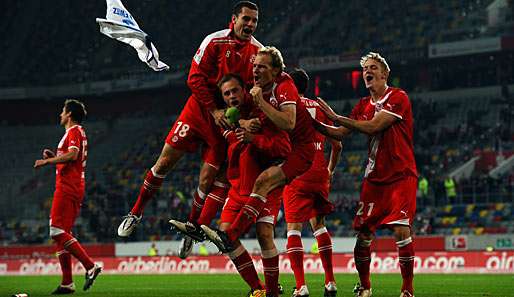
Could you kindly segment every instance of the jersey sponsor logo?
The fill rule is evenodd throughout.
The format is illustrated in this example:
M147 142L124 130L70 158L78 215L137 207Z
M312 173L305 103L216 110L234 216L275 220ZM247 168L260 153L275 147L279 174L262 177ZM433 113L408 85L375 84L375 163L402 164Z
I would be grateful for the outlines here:
M172 137L172 142L177 142L178 141L178 137L176 135Z

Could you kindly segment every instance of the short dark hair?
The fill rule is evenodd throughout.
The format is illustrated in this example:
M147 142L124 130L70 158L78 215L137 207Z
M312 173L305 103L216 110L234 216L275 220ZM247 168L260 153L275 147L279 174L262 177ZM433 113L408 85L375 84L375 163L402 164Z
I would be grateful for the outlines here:
M65 111L71 113L71 117L73 121L80 124L86 116L87 114L84 103L78 100L74 99L67 99L64 104Z
M297 89L300 94L305 94L308 88L309 81L309 77L305 70L304 70L300 68L296 68L289 73L289 74L293 80L295 85Z
M221 89L221 86L225 83L233 79L235 79L243 89L245 86L243 80L240 75L233 73L229 73L227 74L226 74L219 80L218 85L217 83L219 89Z
M250 1L241 1L234 5L233 10L233 15L238 16L242 11L243 7L246 7L252 10L254 10L258 11L258 6L254 3Z

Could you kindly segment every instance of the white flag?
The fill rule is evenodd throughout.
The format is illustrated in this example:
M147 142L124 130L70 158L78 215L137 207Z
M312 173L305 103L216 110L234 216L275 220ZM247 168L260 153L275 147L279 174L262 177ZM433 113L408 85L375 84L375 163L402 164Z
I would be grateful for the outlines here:
M157 50L146 33L142 31L136 21L124 6L120 0L106 0L107 4L107 8L106 19L97 18L96 21L99 24L101 33L109 37L130 45L136 50L140 60L144 62L155 71L169 70L169 66L159 60L159 54Z

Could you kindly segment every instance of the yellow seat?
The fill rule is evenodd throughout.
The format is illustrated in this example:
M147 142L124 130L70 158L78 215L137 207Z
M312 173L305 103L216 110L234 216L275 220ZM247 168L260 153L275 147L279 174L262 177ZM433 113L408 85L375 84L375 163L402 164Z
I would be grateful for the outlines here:
M445 213L450 213L453 207L452 205L446 205L444 208Z
M482 227L478 227L474 229L475 236L476 235L482 235L484 231L484 228Z
M487 210L482 210L481 212L480 210L479 216L482 218L487 216L489 211Z
M468 206L467 204L466 210L466 214L468 214L468 215L472 213L474 211L475 207L475 205L473 204L469 204Z
M461 228L457 227L456 227L452 229L452 235L459 235L461 232Z
M505 204L503 203L496 203L495 208L497 211L500 211L504 209L505 208Z

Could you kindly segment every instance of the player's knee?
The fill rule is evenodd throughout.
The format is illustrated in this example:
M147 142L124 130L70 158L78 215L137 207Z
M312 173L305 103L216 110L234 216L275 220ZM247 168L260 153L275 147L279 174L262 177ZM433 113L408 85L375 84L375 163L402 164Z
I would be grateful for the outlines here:
M257 238L262 249L267 250L273 248L274 245L273 240L273 225L271 224L263 223L261 224L257 224L256 230Z
M325 227L325 221L323 216L317 216L310 219L310 221L311 227L313 231L315 231L324 227Z
M267 193L273 182L272 177L268 172L265 171L259 175L255 182L254 187L254 192L265 192Z
M411 237L410 227L406 226L395 226L393 229L393 233L396 240L397 241L405 240L406 239L410 237Z
M65 231L59 228L52 226L50 226L49 231L49 235L54 241L56 237L61 234L65 233Z

